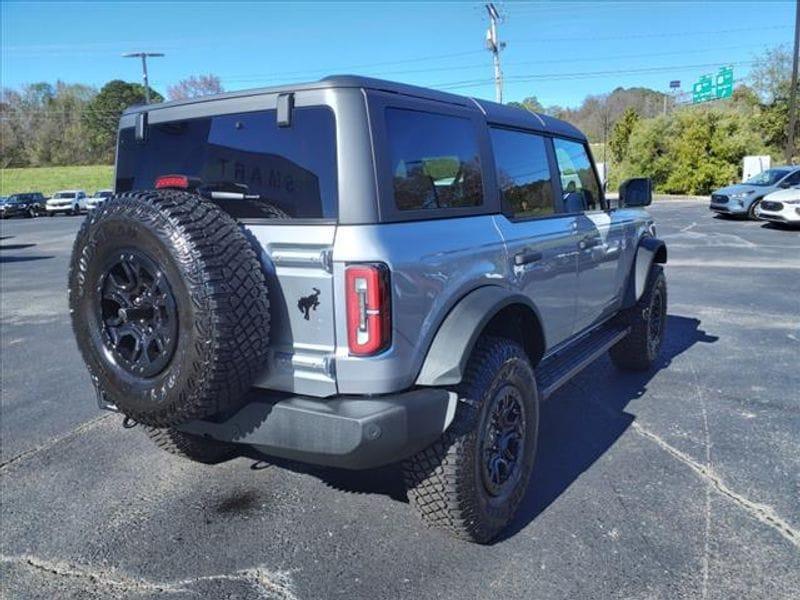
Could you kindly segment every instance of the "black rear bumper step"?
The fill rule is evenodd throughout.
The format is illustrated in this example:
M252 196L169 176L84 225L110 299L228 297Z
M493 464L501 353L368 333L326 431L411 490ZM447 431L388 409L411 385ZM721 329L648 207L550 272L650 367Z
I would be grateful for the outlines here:
M594 361L630 332L630 328L612 324L603 326L587 334L568 347L549 356L542 360L535 370L540 392L540 399L545 400L578 373Z
M450 424L455 413L456 395L443 388L419 388L408 392L379 396L342 396L326 399L273 394L263 390L253 389L248 403L232 415L221 421L199 420L176 426L179 430L221 441L253 446L265 454L306 463L352 469L364 469L382 466L409 457L434 442Z

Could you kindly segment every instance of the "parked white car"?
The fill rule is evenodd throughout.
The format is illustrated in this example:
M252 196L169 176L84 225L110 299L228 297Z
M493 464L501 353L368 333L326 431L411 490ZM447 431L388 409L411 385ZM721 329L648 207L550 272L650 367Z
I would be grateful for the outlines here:
M755 211L755 215L760 219L766 220L777 223L800 226L800 186L796 186L791 188L777 191L767 195L758 205Z
M88 210L86 191L80 190L64 190L56 192L47 202L45 208L49 217L59 213L76 215Z
M96 209L98 207L107 199L113 195L113 191L108 189L103 190L97 190L92 197L87 198L87 208L90 210Z

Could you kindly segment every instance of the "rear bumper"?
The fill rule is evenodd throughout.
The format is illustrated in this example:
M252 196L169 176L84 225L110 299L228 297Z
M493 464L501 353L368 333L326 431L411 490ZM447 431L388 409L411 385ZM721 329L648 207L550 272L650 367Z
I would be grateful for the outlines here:
M250 401L235 414L222 421L200 420L178 426L180 430L218 440L248 445L268 455L307 463L353 469L366 469L385 465L407 458L431 444L448 428L454 416L457 399L455 394L439 388L422 388L399 394L370 397L340 397L325 399L295 396L274 397L268 392L254 390Z

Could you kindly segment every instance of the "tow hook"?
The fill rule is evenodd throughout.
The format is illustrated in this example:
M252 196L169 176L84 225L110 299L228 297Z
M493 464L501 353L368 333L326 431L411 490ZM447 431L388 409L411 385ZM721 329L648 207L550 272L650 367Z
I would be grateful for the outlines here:
M127 429L130 429L137 426L138 422L132 418L128 416L125 416L122 423L122 426Z

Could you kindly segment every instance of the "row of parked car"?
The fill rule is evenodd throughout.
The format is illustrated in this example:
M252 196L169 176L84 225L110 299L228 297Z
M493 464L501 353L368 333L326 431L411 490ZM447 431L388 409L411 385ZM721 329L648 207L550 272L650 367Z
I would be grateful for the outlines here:
M86 213L98 206L114 193L111 189L97 190L92 196L88 196L84 190L65 190L56 192L49 198L40 192L17 193L7 197L0 197L0 218L9 218L17 216L32 218L45 215L52 216L59 214L77 215Z
M711 194L710 210L722 215L740 216L763 220L785 225L800 226L800 166L784 166L769 169L742 183L719 189Z

